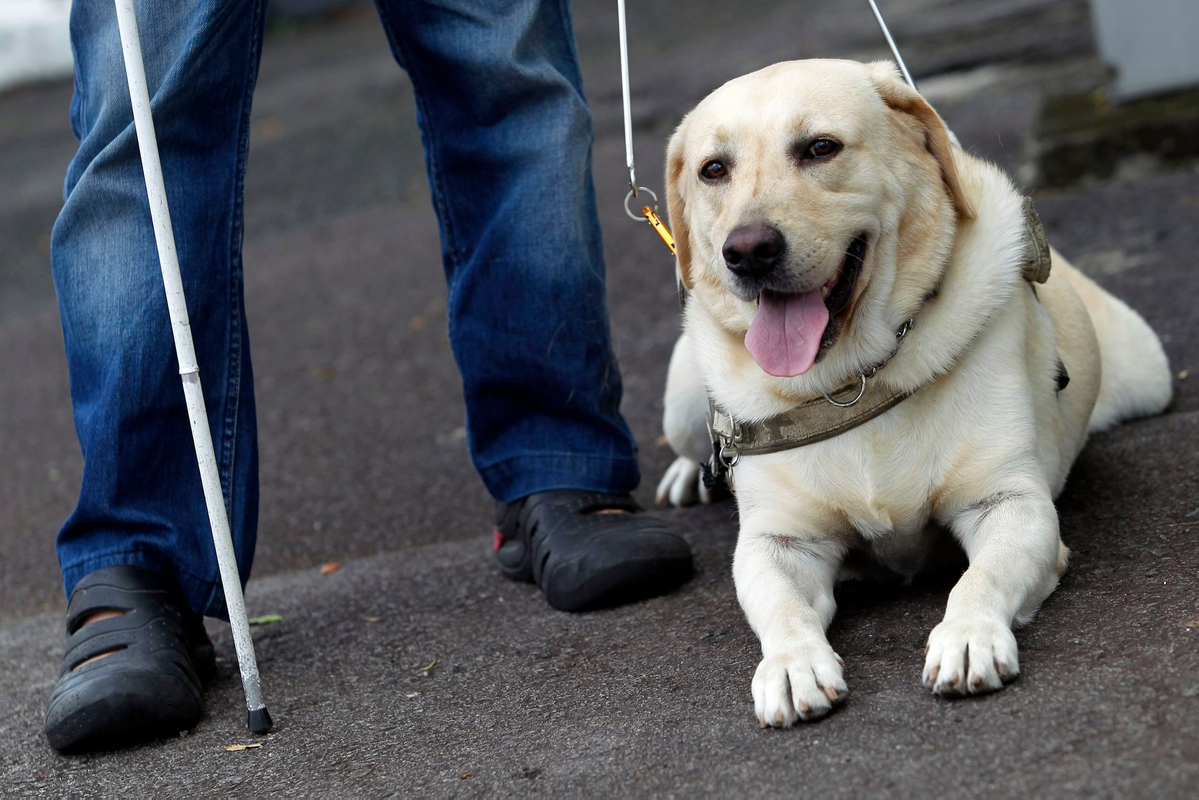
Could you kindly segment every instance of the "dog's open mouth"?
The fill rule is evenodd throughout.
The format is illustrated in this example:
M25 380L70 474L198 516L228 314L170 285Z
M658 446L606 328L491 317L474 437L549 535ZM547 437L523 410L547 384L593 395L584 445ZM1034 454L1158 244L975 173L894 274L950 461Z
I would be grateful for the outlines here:
M867 234L860 234L852 242L835 276L823 286L803 293L784 293L766 289L760 294L758 311L745 338L746 346L760 367L769 374L778 377L793 377L805 374L824 353L833 345L852 309L855 289L862 268L867 245Z

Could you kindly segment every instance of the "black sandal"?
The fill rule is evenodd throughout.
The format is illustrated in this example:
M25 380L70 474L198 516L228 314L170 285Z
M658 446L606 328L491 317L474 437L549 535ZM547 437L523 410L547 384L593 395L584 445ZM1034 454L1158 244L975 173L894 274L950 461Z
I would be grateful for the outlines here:
M61 752L110 749L173 735L196 724L202 716L201 689L215 674L214 650L199 615L190 610L170 580L160 573L138 567L118 566L96 570L81 580L72 593L67 614L67 646L61 674L49 700L45 731L51 747ZM83 625L91 616L107 611L118 613Z
M656 517L646 513L630 495L617 496L578 490L556 490L533 494L512 503L498 505L494 547L503 574L513 580L536 583L553 608L566 611L580 611L622 604L666 593L686 581L692 574L692 557L687 543ZM628 513L596 513L606 511Z

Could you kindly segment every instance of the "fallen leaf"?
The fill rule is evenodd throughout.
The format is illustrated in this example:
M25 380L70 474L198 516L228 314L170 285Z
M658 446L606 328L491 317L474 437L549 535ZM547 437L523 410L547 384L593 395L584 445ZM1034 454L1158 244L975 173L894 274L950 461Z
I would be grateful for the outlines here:
M262 117L251 126L251 138L257 145L266 142L274 141L282 137L284 130L284 126L281 120L276 117Z
M337 571L341 566L341 562L330 562L323 565L320 570L320 575L327 575Z
M371 616L367 616L363 619L368 622L377 622L381 619L379 617Z
M253 748L262 748L262 743L252 743L250 744L237 744L226 746L225 750L229 752L238 752Z
M428 672L437 664L438 660L436 658L425 666L419 669L420 672Z
M332 366L310 366L307 371L308 375L316 380L327 381L332 380L336 374L336 369Z
M267 625L284 621L283 617L276 614L271 614L248 619L248 625Z
M1190 629L1199 628L1199 620L1194 620L1186 623L1186 628Z
M1178 372L1178 380L1186 380L1189 376L1189 370L1185 369Z
M469 773L464 773L460 775L460 780L466 780L471 778L473 776Z

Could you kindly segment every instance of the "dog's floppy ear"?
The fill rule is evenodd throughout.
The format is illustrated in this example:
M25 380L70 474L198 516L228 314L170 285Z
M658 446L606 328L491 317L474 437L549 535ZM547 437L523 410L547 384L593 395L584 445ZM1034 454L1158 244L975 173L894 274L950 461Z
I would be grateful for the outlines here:
M688 223L682 191L685 167L684 150L685 134L688 118L684 118L670 140L667 151L666 186L668 215L675 241L677 266L683 286L688 290L692 289L690 242Z
M904 81L895 64L888 61L880 61L869 64L874 80L874 85L888 107L892 109L913 116L923 130L925 145L940 165L942 176L957 211L962 219L974 219L975 210L961 187L953 157L947 126L928 102Z

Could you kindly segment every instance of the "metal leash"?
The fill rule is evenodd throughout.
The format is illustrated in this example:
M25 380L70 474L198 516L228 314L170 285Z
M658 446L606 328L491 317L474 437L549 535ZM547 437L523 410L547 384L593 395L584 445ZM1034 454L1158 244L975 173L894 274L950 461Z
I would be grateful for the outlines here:
M905 80L913 90L919 91L916 82L912 77L887 26L879 8L874 0L868 0L870 6L881 30L896 60Z
M648 223L661 238L670 250L672 254L676 254L675 242L669 230L657 212L658 197L651 189L637 184L633 146L631 114L631 98L629 73L625 0L617 0L620 44L623 110L626 157L630 189L624 200L624 207L627 215L635 221ZM639 198L641 191L653 198L653 205L643 204L640 217L630 209L629 202L631 198Z
M629 184L631 188L631 195L635 197L638 193L635 170L635 163L632 138L630 84L628 57L626 12L624 0L617 0L618 10L619 36L621 67L624 132L626 155L626 162L629 175Z

